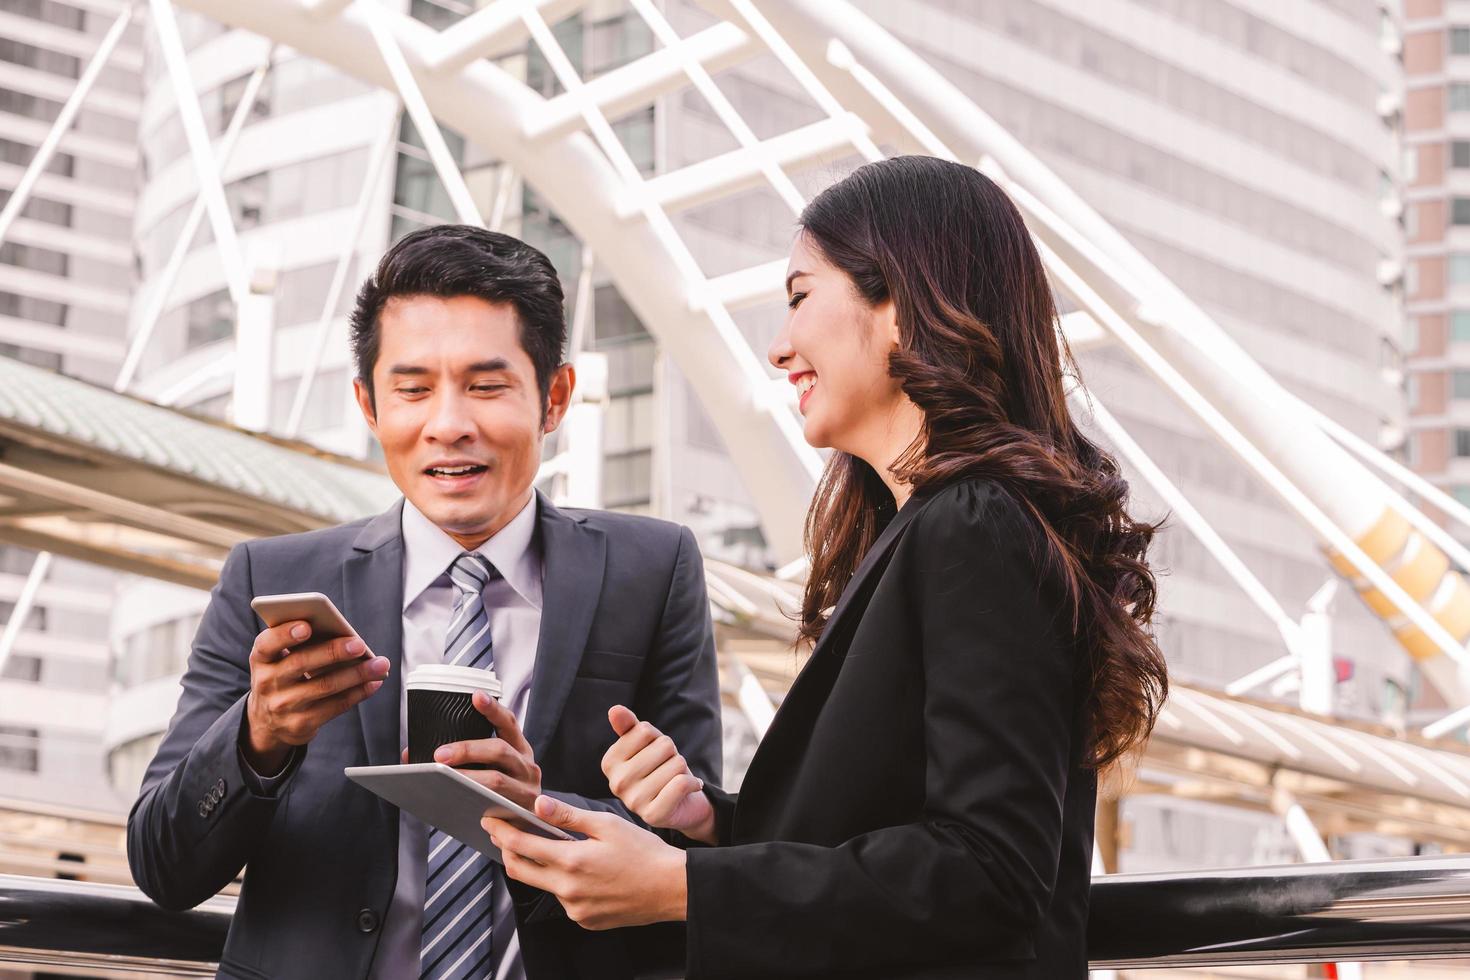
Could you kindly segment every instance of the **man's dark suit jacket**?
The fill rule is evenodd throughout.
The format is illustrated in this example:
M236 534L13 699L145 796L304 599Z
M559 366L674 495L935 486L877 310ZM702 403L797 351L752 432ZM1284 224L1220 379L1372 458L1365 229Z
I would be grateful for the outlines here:
M402 503L376 518L323 530L249 542L231 551L196 635L177 711L147 774L128 823L128 854L133 875L143 891L167 909L189 909L218 892L244 867L245 882L223 954L221 977L319 980L367 976L396 881L399 811L342 776L343 767L399 762L403 574ZM716 660L701 558L690 531L664 521L602 512L561 511L539 494L538 536L543 558L543 610L525 734L533 747L547 791L577 805L629 814L610 792L599 761L615 738L605 714L621 702L674 737L697 776L719 779L721 746ZM372 651L393 663L383 687L358 706L325 725L307 748L302 763L272 799L254 794L243 778L237 749L249 685L248 655L261 624L248 605L254 595L322 591L342 610ZM632 977L634 961L669 937L667 929L585 932L569 920L553 898L512 883L527 980Z
M738 798L712 791L721 846L688 851L688 978L968 978L972 980L1084 980L1086 973L1085 938L1095 795L1095 774L1084 766L1084 707L1088 672L1070 635L1070 612L1056 581L1039 568L1040 530L1016 502L992 483L973 479L909 501L893 518L859 568L751 762Z

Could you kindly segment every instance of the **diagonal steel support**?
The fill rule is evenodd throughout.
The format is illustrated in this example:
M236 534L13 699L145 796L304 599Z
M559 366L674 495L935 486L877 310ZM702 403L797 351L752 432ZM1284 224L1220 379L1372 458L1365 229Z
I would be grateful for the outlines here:
M313 345L299 383L284 433L290 439L298 434L309 396L322 361L337 307L346 284L348 269L356 252L362 232L375 200L375 195L396 145L401 115L396 103L389 112L386 130L372 149L355 213L351 232L344 240L315 332Z
M496 0L483 6L459 22L442 30L436 44L427 52L426 65L435 72L451 73L462 69L477 59L491 57L501 52L512 50L524 44L527 37L520 13L522 0ZM541 16L554 23L584 6L585 0L528 0L539 9Z
M711 72L717 72L745 61L757 50L757 44L748 34L729 22L724 21L679 41L675 47L663 47L588 81L584 87L582 100L565 93L551 97L526 125L527 138L533 142L564 136L579 128L582 122L582 101L588 101L609 118L616 118L625 112L681 89L685 81L684 62L692 60Z
M435 170L447 193L461 223L482 226L484 222L461 172L451 154L435 119L387 21L387 12L376 3L370 3L366 5L368 26L405 108L428 152Z
M174 93L200 192L204 199L232 300L237 308L247 300L249 290L244 261L219 172L209 141L198 96L193 84L171 0L149 0L159 45Z
M50 129L31 160L4 208L0 210L0 244L4 241L14 221L27 204L36 183L50 162L62 138L73 122L77 114L133 17L133 6L128 4L106 33Z
M303 7L311 18L322 20L328 20L338 15L354 2L354 0L303 0Z
M717 87L701 62L691 56L688 48L666 19L650 0L629 0L632 6L648 25L665 49L674 52L684 72L697 90L711 106L741 147L754 156L760 171L794 214L799 214L805 203L803 196L777 162L774 156L762 143L721 90Z
M3 675L18 636L33 607L35 598L49 570L52 557L49 551L41 551L37 555L5 626L3 634L0 634L0 677Z
M1296 651L1301 647L1300 627L1224 539L1111 413L1092 394L1078 383L1068 395L1074 411L1088 414L1114 446L1167 505L1170 513L1176 516L1232 578L1236 584L1274 624L1289 650Z
M172 251L154 286L129 346L125 359L113 386L113 391L124 392L132 382L142 357L171 294L175 282L205 213L207 202L202 192L196 199L181 229ZM272 45L262 63L251 75L228 126L218 145L218 174L221 181L237 141L272 64L276 48Z

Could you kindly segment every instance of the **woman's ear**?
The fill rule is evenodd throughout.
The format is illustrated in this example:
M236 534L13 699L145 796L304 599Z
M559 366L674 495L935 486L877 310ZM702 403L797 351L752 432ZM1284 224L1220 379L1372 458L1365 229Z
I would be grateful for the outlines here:
M902 342L896 312L896 307L891 297L877 304L874 308L874 312L876 319L875 325L881 336L885 338L892 348L898 348Z

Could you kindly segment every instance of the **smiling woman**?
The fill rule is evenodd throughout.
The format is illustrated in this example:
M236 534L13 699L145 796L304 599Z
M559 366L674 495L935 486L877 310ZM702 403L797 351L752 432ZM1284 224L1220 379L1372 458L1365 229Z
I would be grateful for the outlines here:
M512 877L555 893L569 916L591 930L686 919L689 980L758 977L1079 980L1087 976L1086 933L1097 775L1147 738L1167 689L1166 667L1149 628L1156 592L1146 553L1154 528L1128 513L1128 488L1115 462L1076 427L1068 413L1056 312L1042 264L1019 213L1000 188L973 168L932 158L902 157L869 164L822 193L803 212L787 278L790 312L768 355L798 388L807 442L834 450L807 516L809 568L800 626L814 649L769 726L737 797L700 783L670 737L618 707L608 717L619 738L602 762L613 791L648 824L712 846L679 850L642 828L542 797L537 813L588 838L574 843L535 839L494 818L487 821Z
M576 383L573 367L560 363L565 336L560 280L544 254L511 237L467 226L441 225L410 233L392 247L360 290L352 316L353 350L357 368L356 393L366 421L381 444L389 473L413 506L470 550L489 539L525 506L540 459L544 435L559 426Z

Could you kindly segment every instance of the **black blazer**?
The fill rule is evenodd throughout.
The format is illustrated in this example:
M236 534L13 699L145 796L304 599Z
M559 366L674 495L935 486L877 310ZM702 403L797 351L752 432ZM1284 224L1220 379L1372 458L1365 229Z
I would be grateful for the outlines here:
M1096 782L1083 764L1085 678L1061 587L1039 567L1041 533L1030 516L997 485L977 478L908 501L863 560L755 755L738 798L714 791L720 847L690 849L688 863L688 979L765 977L1081 980L1087 975L1085 941Z
M249 980L313 980L365 977L372 966L396 883L399 810L343 777L344 766L398 763L402 633L403 547L400 504L372 520L241 544L230 553L195 638L179 704L128 820L129 865L140 888L164 908L188 909L214 894L245 867L244 888L226 940L219 976ZM718 780L721 758L718 679L701 555L689 530L661 520L594 511L562 511L539 494L537 532L543 555L543 612L526 730L549 793L582 807L615 811L634 819L610 791L599 760L616 738L605 717L612 704L626 704L677 739L695 773ZM370 698L322 727L287 782L270 797L254 792L241 771L237 746L249 684L248 653L261 624L248 605L255 595L315 590L327 593L373 650L394 664L384 686ZM523 960L529 980L627 980L682 939L681 930L661 926L593 933L574 925L553 897L512 882Z

